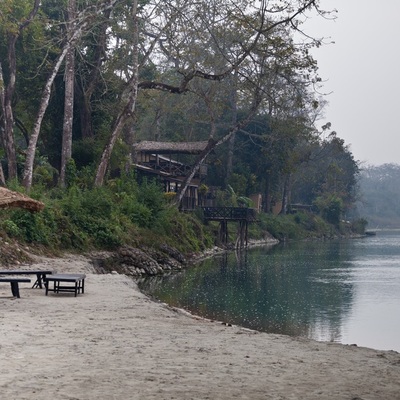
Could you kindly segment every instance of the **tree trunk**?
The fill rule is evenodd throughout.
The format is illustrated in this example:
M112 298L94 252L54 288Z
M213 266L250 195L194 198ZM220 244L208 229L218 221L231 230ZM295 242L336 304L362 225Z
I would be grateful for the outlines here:
M4 122L4 134L3 138L8 164L8 180L17 179L17 167L16 148L14 138L14 116L12 106L12 102L15 90L16 82L16 42L24 28L28 26L35 17L39 9L40 4L40 0L34 0L31 11L27 17L20 22L17 29L7 33L7 46L8 78L8 82L4 89L2 96L2 107ZM3 73L0 71L1 76L0 80L4 85Z
M58 57L51 74L46 83L43 92L39 109L30 139L27 151L24 169L23 181L22 183L26 190L29 191L31 187L32 183L34 162L37 143L40 132L42 122L49 103L51 92L51 87L62 63L67 53L71 47L71 43L68 43Z
M61 187L64 187L66 183L66 169L68 161L71 159L72 153L72 132L74 111L73 113L74 105L74 81L75 59L75 52L73 47L71 47L66 54L65 77L65 87L64 110L64 119L63 126L62 147L61 161L60 174L60 178L59 183ZM69 0L68 5L68 16L67 33L69 37L71 34L71 28L70 26L75 17L76 5L76 0Z
M106 58L107 42L108 37L107 30L109 27L109 19L111 15L111 9L105 11L104 15L104 19L99 28L100 32L97 37L95 48L94 60L88 63L91 70L87 79L87 83L83 78L77 87L80 92L76 100L79 102L79 107L80 123L82 138L89 138L94 137L92 115L92 96L99 82L99 79L101 75L101 66Z
M82 138L89 138L94 136L92 119L92 115L91 96L87 92L83 92L79 104L80 122Z
M139 64L138 53L139 49L138 36L139 35L138 28L138 21L137 12L138 0L133 0L132 19L132 24L133 38L132 49L133 47L132 56L132 75L124 92L121 98L126 98L127 102L125 106L119 114L114 125L109 141L104 150L99 164L97 170L95 180L95 186L102 186L104 182L105 177L113 149L116 142L122 130L126 123L131 117L136 108L136 104L138 91L138 72Z
M32 184L33 171L36 147L43 119L49 103L52 85L59 70L70 48L74 46L77 41L81 38L86 28L93 19L93 10L89 9L92 13L86 13L84 12L75 19L80 21L78 21L69 39L65 44L54 65L51 74L47 80L43 91L38 113L36 119L30 139L27 151L26 159L24 167L23 186L29 191ZM95 10L95 14L97 15L106 10L112 9L112 8L119 0L111 0L108 2L104 3Z
M1 137L1 141L4 147L5 143L5 139L4 135L5 129L5 96L4 85L1 61L0 63L0 99L1 115L4 117L0 119L1 125L0 124ZM2 169L2 165L0 162L0 185L5 186L7 186L6 185L3 168Z
M133 124L127 131L126 136L126 142L129 149L129 151L127 159L125 165L125 173L128 174L130 173L135 155L133 150L133 146L135 139L136 130Z
M290 198L290 186L291 174L287 174L285 177L284 184L282 199L282 206L281 213L282 215L286 215L288 211L288 209Z
M228 187L229 181L232 175L233 171L233 161L235 144L236 134L233 134L230 139L228 145L228 151L227 166L225 182L225 187ZM237 90L236 86L237 80L237 69L235 69L232 79L233 79L232 86L231 96L232 118L232 126L236 125L237 121Z
M15 90L16 74L16 62L15 45L18 35L13 34L9 36L8 41L7 57L8 61L9 75L8 84L5 86L3 103L2 103L4 123L4 137L3 135L5 149L7 158L8 172L8 179L12 180L17 178L17 170L16 151L14 139L14 117L12 107L12 101ZM4 82L3 75L1 80Z
M270 180L270 174L268 170L265 175L265 181L264 198L264 202L263 200L264 206L264 210L262 210L266 213L270 213L271 211L271 205Z

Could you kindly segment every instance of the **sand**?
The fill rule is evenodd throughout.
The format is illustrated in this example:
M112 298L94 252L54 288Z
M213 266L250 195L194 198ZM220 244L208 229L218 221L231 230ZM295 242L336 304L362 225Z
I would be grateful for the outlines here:
M50 294L46 297L43 289L33 289L27 284L21 284L21 299L12 299L9 284L0 283L0 398L9 400L38 399L243 399L380 399L400 399L400 354L393 351L380 351L364 348L256 332L198 318L153 301L140 292L131 278L117 274L97 275L86 258L73 256L59 259L41 259L37 264L17 267L23 269L49 268L62 272L87 273L85 294L75 297L69 293Z

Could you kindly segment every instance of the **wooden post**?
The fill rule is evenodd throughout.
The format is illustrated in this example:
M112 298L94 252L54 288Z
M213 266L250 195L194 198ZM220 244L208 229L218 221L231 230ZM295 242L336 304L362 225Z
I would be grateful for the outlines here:
M222 220L220 223L220 239L223 244L227 244L228 240L228 224L226 220Z

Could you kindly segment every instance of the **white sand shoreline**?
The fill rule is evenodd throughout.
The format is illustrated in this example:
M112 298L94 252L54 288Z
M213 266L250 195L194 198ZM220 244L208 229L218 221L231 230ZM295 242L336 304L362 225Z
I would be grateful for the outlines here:
M85 294L75 298L72 294L44 294L43 290L33 289L27 284L21 284L21 299L12 299L9 284L0 284L0 399L11 399L241 399L400 399L400 354L393 351L380 351L364 348L256 332L235 326L228 326L192 316L151 300L139 291L135 283L127 276L116 274L98 275L85 257L70 257L40 260L27 268L49 268L65 273L78 272L87 274Z

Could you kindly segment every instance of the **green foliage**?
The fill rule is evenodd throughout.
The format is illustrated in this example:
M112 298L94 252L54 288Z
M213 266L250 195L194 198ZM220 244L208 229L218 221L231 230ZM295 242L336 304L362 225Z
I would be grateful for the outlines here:
M313 213L307 212L298 212L293 215L295 221L305 232L304 237L328 237L335 234L333 227L324 219L317 215Z
M65 182L67 186L72 186L77 185L78 181L78 172L76 164L74 159L70 158L67 163L66 165Z
M296 239L301 239L301 230L298 224L294 222L294 217L291 215L282 216L268 215L264 215L261 219L261 224L262 228L271 233L273 236L279 240Z
M42 185L49 188L55 185L57 174L58 176L58 171L53 167L49 164L47 163L45 164L39 165L35 167L33 175L33 179L34 183L38 185Z
M335 195L324 197L321 196L316 199L315 203L324 219L328 222L337 226L338 226L341 220L343 209L343 203L342 199Z
M116 228L113 224L114 199L111 191L104 188L97 188L90 190L82 190L76 187L72 187L67 193L66 197L60 204L64 215L66 215L71 223L77 227L85 235L81 235L82 238L87 237L88 245L92 244L99 247L113 248L122 244L117 232Z
M109 181L106 186L99 188L82 188L76 185L63 189L57 187L49 191L41 185L32 187L32 193L47 205L42 212L34 213L21 209L0 210L0 228L7 236L24 242L40 244L55 249L64 249L87 250L93 248L114 249L123 244L131 244L144 243L149 246L157 246L162 243L166 243L184 252L193 252L201 250L212 245L213 241L211 234L196 215L181 213L166 202L159 186L153 182L145 182L141 185L137 184L133 174ZM15 184L14 191L19 188Z
M9 236L17 239L21 239L30 243L34 242L49 246L49 239L51 232L51 222L46 217L50 216L47 212L43 214L35 214L22 210L15 210L10 213L9 220L3 221L3 227Z
M260 226L262 230L267 231L279 240L296 240L312 238L329 238L343 233L337 228L330 224L321 217L311 213L303 212L299 212L295 214L283 215L260 214ZM351 232L347 230L346 234L351 234Z
M73 147L72 152L74 161L78 169L91 165L98 159L101 153L101 147L99 143L93 138L87 138L79 140L73 142Z
M360 234L365 234L365 231L368 224L368 222L367 220L363 218L358 218L360 219L353 220L351 225L353 233L354 232Z
M225 190L220 190L216 191L216 205L220 207L251 207L252 203L251 199L245 196L241 196L236 193L232 186L228 185L228 188Z
M132 222L137 224L140 228L141 227L151 228L151 223L153 219L151 210L146 206L136 201L137 202L130 202L129 206L122 209L129 215Z
M215 243L218 233L218 223L203 225L200 214L180 212L166 201L158 185L153 182L144 182L139 186L133 174L109 181L105 187L88 189L74 185L65 189L55 188L49 191L41 185L33 187L31 193L46 204L43 212L31 213L22 209L14 209L0 210L0 225L2 234L23 242L41 245L54 249L85 251L91 249L114 249L123 244L130 245L144 245L156 248L161 244L165 243L185 253L198 252L210 247ZM366 221L360 220L351 226L342 223L335 227L316 215L306 212L299 212L295 214L278 216L263 214L259 214L260 224L251 224L249 232L250 237L256 239L265 237L267 232L280 240L294 240L317 237L331 237L337 234L348 234L351 228L360 233L365 229ZM230 240L234 240L235 230L232 226ZM335 207L328 208L326 212L335 212Z
M142 184L140 189L140 193L138 197L141 204L145 205L151 212L154 220L157 216L157 215L162 209L164 205L163 194L162 188L154 181L148 182L150 181L145 180Z
M165 209L157 223L157 230L161 235L165 237L167 243L168 243L184 253L187 252L196 252L204 250L213 244L213 239L206 227L196 215L189 213L181 213L174 207L170 207Z
M302 167L292 176L293 184L291 188L292 198L292 203L308 204L312 204L316 202L321 202L321 197L326 200L333 196L341 199L342 203L342 211L345 212L351 209L358 193L358 187L357 182L359 174L359 166L357 162L342 139L341 140L333 131L326 139L320 142L315 141L308 148L309 154L307 162L303 163Z
M239 195L243 195L246 194L247 190L247 178L243 175L237 173L233 173L229 180L228 188L234 193Z
M8 219L4 219L2 223L2 229L11 237L18 238L22 237L20 229L19 229L17 224L13 221Z
M309 231L314 231L316 228L316 217L315 215L311 213L301 212L297 212L294 216L294 221L305 229Z

